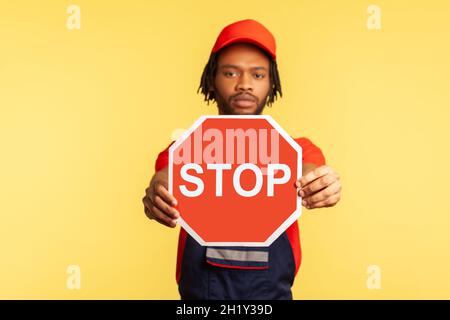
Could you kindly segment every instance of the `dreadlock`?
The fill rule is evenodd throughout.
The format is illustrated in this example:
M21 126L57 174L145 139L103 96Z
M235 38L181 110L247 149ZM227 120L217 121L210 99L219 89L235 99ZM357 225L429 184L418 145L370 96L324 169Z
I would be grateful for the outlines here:
M204 101L206 101L208 106L210 101L216 101L215 94L212 90L217 69L217 64L218 58L220 51L211 54L202 74L200 84L197 93L200 91L204 96ZM269 70L270 88L267 100L267 105L270 107L274 102L277 99L278 93L281 98L282 96L282 92L279 74L276 61L264 51L262 51L269 59L270 63Z

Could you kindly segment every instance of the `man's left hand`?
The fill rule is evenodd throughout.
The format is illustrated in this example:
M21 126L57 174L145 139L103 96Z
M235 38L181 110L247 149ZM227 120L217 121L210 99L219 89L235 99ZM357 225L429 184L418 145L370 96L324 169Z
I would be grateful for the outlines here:
M335 206L334 205L340 200L341 194L341 187L340 178L338 174L334 172L332 168L326 165L322 165L309 172L297 181L296 185L299 189L298 194L302 199L302 205L309 209Z

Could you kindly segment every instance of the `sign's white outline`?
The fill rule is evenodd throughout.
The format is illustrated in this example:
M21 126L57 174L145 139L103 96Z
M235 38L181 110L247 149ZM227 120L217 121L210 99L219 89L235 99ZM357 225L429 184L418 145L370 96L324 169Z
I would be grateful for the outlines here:
M243 119L264 119L270 123L278 132L298 153L297 162L297 175L296 180L300 180L302 173L302 148L297 144L293 138L289 136L275 120L270 115L219 115L213 116L209 115L205 115L197 119L191 127L183 133L169 149L169 163L168 178L169 192L173 194L172 169L173 161L173 151L185 141L193 132L197 128L207 119ZM206 242L180 217L177 222L202 246L223 246L264 247L268 247L292 224L301 216L301 197L297 196L296 209L274 232L265 242Z

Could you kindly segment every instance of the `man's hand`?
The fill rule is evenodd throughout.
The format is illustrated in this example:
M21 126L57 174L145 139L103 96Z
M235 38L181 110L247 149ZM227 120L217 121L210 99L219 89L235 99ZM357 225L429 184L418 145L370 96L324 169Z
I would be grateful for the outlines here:
M296 185L299 189L298 194L302 199L302 205L309 209L334 206L340 199L341 195L341 187L339 175L333 171L331 167L323 165L309 172L296 182Z
M176 199L168 192L168 174L167 168L160 171L156 172L151 181L150 185L146 190L146 194L142 200L144 205L144 211L148 218L153 219L166 226L173 228L176 226L176 221L179 217L179 212L173 207L177 205Z

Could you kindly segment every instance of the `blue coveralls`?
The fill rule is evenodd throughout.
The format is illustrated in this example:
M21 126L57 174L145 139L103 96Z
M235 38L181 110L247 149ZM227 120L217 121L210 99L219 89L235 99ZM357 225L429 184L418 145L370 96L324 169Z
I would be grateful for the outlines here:
M234 300L251 299L288 299L292 299L291 288L293 284L295 275L295 264L292 249L285 231L270 247L204 247L188 234L186 239L183 256L181 263L181 274L179 284L179 292L182 300L201 299L230 299ZM253 269L241 269L243 268L255 268Z

